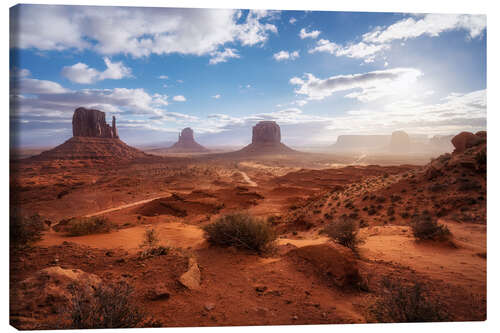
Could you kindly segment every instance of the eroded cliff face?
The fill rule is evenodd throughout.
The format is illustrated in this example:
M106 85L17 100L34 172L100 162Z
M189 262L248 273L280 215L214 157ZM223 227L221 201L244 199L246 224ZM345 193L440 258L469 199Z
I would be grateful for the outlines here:
M75 110L72 121L73 131L73 137L85 137L108 138L118 138L116 126L116 120L113 116L112 125L113 126L107 125L104 112L94 109L88 109L81 107Z
M252 138L252 144L259 144L263 143L267 144L274 143L278 145L281 141L281 133L279 125L273 121L262 121L258 123L253 127Z

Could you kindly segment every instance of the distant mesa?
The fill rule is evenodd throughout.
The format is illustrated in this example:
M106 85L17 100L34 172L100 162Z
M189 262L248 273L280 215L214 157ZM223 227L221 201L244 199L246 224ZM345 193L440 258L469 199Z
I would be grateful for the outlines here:
M62 144L50 150L43 152L39 155L33 157L33 159L44 160L103 160L101 159L122 161L148 157L150 156L135 148L129 146L119 139L117 130L115 117L113 117L111 126L106 123L105 113L98 110L79 107L74 112L72 124L73 128L73 137Z
M188 127L183 129L179 135L178 140L175 144L167 149L167 152L182 153L207 152L210 151L209 150L196 142L194 139L194 131Z
M372 150L379 149L382 147L388 146L390 144L391 136L387 135L339 135L336 143L331 147L335 150L339 151L354 150L354 149L361 150Z
M390 150L393 152L401 152L399 153L409 152L410 148L410 140L409 136L406 132L402 131L396 131L392 133L391 137L390 146Z
M296 151L281 143L281 133L280 126L274 121L262 121L253 126L252 132L252 143L248 145L239 151L238 152L251 154L292 153L296 153Z

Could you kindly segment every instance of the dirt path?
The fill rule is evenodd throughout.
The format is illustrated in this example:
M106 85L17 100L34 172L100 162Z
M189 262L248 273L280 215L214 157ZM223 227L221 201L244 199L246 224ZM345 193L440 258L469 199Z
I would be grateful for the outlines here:
M244 179L249 185L249 186L253 187L257 187L258 186L257 183L252 180L251 179L246 173L247 172L241 171L239 171L241 175L242 175Z
M97 212L85 215L84 217L91 217L100 215L104 214L123 209L127 208L141 204L147 203L157 199L163 198L167 196L171 195L171 193L165 193L165 194L151 198L142 200L127 204L122 205L104 210Z

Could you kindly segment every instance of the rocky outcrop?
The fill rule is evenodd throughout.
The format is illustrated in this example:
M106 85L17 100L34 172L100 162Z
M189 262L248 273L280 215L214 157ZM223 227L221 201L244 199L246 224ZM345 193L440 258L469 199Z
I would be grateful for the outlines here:
M393 152L408 152L410 149L410 140L409 136L406 132L402 131L396 131L392 133L391 137L390 146L390 150Z
M179 135L178 140L175 144L167 149L167 152L182 153L205 152L209 151L209 150L196 142L194 138L194 131L189 127L183 129Z
M262 121L253 126L252 137L252 144L279 144L281 141L281 133L279 125L273 121Z
M321 278L337 287L342 288L357 287L361 280L356 260L352 252L346 248L336 244L320 244L318 245L309 245L292 250L287 253L287 257L293 261L296 267L300 268L302 271L313 272Z
M237 154L271 154L296 153L296 151L281 143L281 131L279 125L273 121L262 121L253 126L252 132L252 143L248 145L239 151L235 152Z
M479 136L474 134L470 132L462 132L457 135L451 140L452 143L455 148L454 153L459 153L463 152L468 148L475 146L486 140L486 133L482 134L481 132L477 132L481 135Z
M112 126L107 125L104 112L94 109L87 109L83 107L80 107L75 110L72 121L73 131L73 137L85 137L108 138L118 138L116 126L116 120L113 115Z

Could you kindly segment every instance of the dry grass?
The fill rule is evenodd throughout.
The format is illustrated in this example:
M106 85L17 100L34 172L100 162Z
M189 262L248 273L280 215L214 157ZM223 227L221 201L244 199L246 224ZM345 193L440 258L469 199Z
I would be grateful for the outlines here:
M448 321L449 317L445 310L443 305L438 302L432 300L425 294L423 285L417 281L409 284L405 284L399 280L392 280L386 277L382 281L383 290L377 302L370 308L370 312L378 322L393 322L397 323L404 322L427 322Z

